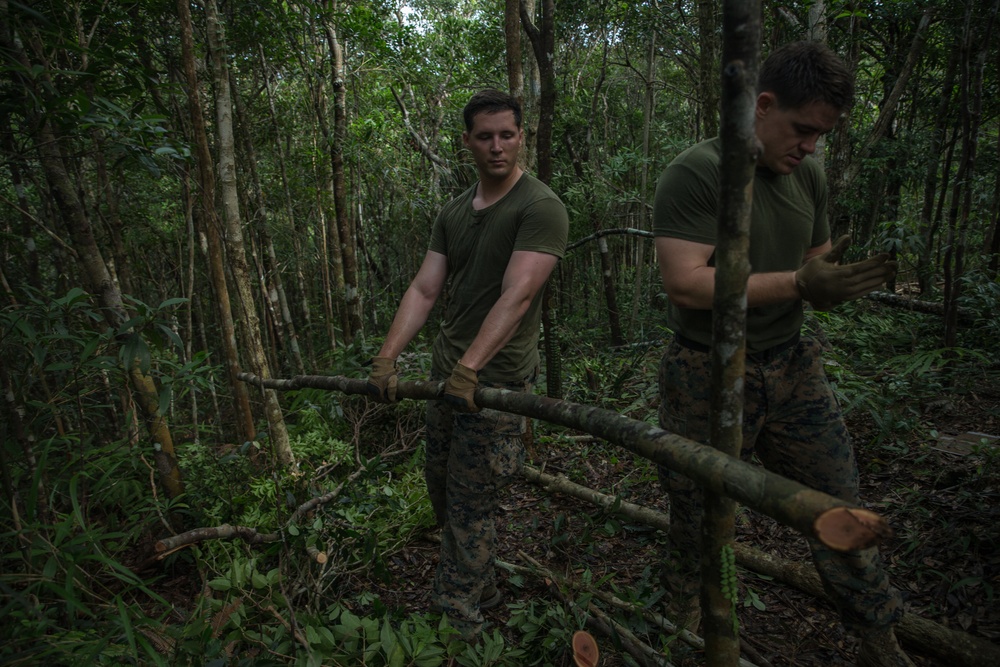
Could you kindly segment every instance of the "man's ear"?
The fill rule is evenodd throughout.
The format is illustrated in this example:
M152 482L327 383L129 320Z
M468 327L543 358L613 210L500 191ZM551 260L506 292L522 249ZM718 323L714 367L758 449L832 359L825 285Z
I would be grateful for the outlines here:
M766 116L768 112L777 106L777 99L774 93L765 91L758 94L755 105L755 117L760 118Z
M463 131L462 134L462 140L463 144L467 149L469 146L469 132L467 131Z

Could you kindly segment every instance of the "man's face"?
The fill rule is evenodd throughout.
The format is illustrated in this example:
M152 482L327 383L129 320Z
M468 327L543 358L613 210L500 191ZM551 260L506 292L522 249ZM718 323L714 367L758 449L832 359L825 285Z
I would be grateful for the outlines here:
M482 112L474 115L472 131L463 132L463 143L472 153L481 180L502 181L516 169L518 156L523 138L523 131L516 125L514 111L506 110L492 113Z
M765 92L758 95L755 111L755 133L763 148L758 163L775 173L785 175L790 174L806 156L814 153L819 137L831 131L838 121L841 112L826 102L815 101L798 108L784 108L779 105L773 93Z

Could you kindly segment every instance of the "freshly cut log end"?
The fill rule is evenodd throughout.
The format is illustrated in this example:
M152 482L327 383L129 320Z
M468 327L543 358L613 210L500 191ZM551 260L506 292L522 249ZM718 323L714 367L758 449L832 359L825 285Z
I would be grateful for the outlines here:
M597 667L599 658L599 650L596 642L592 635L585 631L580 630L574 633L572 640L573 656L576 667Z
M871 511L859 508L839 507L822 513L814 522L814 529L817 537L825 546L838 551L854 551L876 546L881 542L894 536L892 529L882 517Z

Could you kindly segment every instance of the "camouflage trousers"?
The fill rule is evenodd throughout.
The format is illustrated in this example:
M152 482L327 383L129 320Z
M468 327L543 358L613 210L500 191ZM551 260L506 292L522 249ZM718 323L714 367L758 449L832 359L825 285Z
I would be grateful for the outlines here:
M426 453L425 476L430 499L437 522L442 528L442 545L433 588L433 606L448 616L452 625L469 641L478 635L484 621L478 603L484 587L495 583L495 517L500 503L500 493L520 471L525 455L523 436L526 426L524 417L490 409L470 414L453 411L444 401L428 401L426 415ZM532 383L525 381L516 383L481 382L479 386L530 392Z
M859 476L851 441L837 401L823 369L820 344L812 338L802 338L795 344L769 358L767 354L746 356L742 459L749 460L754 454L768 470L849 502L859 504ZM899 592L890 585L876 548L846 553L835 552L813 539L808 540L818 572L845 625L856 631L886 626L897 621L902 612ZM660 425L664 429L698 442L710 443L711 354L686 347L674 340L665 353L659 369ZM660 466L659 478L670 498L671 525L668 546L673 559L667 564L665 580L675 594L698 593L698 558L702 509L702 490L693 480Z

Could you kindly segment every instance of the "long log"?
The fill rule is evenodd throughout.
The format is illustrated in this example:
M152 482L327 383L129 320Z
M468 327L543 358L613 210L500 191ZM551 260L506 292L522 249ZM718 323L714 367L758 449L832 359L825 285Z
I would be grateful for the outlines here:
M835 549L856 550L873 546L892 533L888 523L877 515L860 521L853 505L722 453L713 448L665 431L646 422L628 418L610 410L518 392L480 387L475 394L476 405L544 420L551 423L591 433L641 456L685 475L701 484L708 492L727 496ZM281 390L305 388L332 389L351 394L367 394L366 380L332 376L303 375L287 379L262 379L247 373L240 373L239 378L254 385ZM400 382L397 391L399 398L430 400L437 398L443 390L443 383L419 382Z
M943 317L945 313L944 304L914 299L883 291L876 291L868 294L865 298L894 308ZM972 324L975 319L975 312L968 308L960 308L958 312L960 322L964 324Z
M896 629L896 634L906 647L935 658L952 667L979 667L1000 665L1000 647L990 642L910 613L904 613ZM669 528L669 517L661 512L637 504L621 501L614 497L575 483L562 476L550 476L526 465L523 473L524 477L549 492L559 492L615 512L632 520L666 532ZM771 555L742 543L736 543L734 547L738 564L745 568L776 579L818 599L828 600L817 572L811 564L793 562Z

